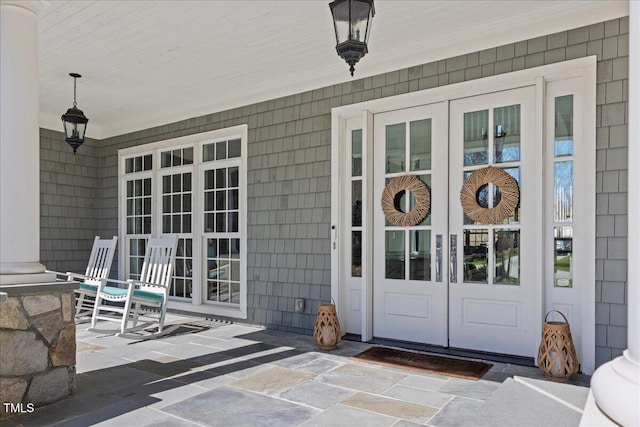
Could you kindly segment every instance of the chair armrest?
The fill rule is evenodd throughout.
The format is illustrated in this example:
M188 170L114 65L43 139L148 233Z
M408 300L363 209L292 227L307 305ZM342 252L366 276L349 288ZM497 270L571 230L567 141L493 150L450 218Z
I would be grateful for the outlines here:
M145 286L149 286L153 287L164 288L164 286L159 285L138 280L134 279L121 280L115 279L106 279L104 284L109 283L114 283L127 285L127 287L133 285L134 287L138 287L142 285Z
M49 270L45 270L46 273L52 273L58 276L62 276L67 278L66 280L70 281L78 279L80 279L80 281L88 280L92 280L99 281L104 279L90 277L83 274L71 272L65 272L65 273Z

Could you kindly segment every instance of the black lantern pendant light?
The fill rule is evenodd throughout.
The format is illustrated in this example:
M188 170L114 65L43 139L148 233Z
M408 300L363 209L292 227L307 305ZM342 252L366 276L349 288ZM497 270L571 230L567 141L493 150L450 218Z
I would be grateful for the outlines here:
M367 45L371 25L371 21L375 13L373 0L335 0L329 4L333 17L336 39L337 43L336 48L337 53L341 57L349 64L351 75L354 76L354 65L368 52Z
M65 114L60 118L62 119L66 136L65 140L73 148L74 156L76 151L79 146L84 143L86 126L88 119L81 110L77 108L76 97L76 79L81 77L81 75L76 73L70 73L70 76L74 78L74 98L73 107L69 108Z

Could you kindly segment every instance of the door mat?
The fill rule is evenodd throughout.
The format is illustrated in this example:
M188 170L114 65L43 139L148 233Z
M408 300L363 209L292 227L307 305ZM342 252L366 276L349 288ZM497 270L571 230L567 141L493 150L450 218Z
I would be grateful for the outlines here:
M383 347L372 347L367 350L357 355L353 356L353 358L379 364L398 368L402 368L431 373L474 380L480 379L493 365L493 364L477 360L469 360L425 354Z

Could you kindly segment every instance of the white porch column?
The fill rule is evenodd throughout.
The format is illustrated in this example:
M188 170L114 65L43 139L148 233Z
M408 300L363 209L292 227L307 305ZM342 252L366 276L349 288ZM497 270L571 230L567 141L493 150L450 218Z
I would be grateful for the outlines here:
M44 273L45 268L39 261L40 212L39 169L39 131L38 14L42 6L41 1L12 1L0 0L0 7L0 191L0 285L29 283L52 282L56 277Z
M638 220L640 213L640 187L634 181L640 173L640 2L630 0L629 67L628 134L628 173L630 184L628 188L628 246L627 307L628 313L627 348L621 356L597 369L591 380L591 392L597 408L605 415L622 426L640 426L640 271L637 267L640 263L640 224ZM584 417L582 424L588 425Z

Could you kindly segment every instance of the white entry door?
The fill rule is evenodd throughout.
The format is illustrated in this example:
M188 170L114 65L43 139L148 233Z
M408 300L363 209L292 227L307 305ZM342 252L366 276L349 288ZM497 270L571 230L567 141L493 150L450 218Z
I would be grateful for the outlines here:
M380 337L476 350L534 357L540 337L542 289L542 145L540 118L536 108L536 89L532 86L375 115L374 122L374 200L373 335ZM481 224L464 215L459 194L466 176L489 165L501 169L517 180L520 196L518 205L510 216L498 224ZM430 213L422 223L408 227L395 226L384 218L379 198L389 180L401 175L413 175L425 182L430 190ZM476 199L481 206L490 209L500 202L501 192L494 184L479 187ZM416 202L413 195L400 193L395 199L398 210L409 212Z
M449 241L450 249L449 306L449 346L531 357L535 357L540 336L543 267L541 249L543 240L542 229L542 190L543 186L541 126L536 115L536 91L533 86L452 101L450 105L450 142ZM465 178L475 171L481 171L489 165L507 173L518 182L519 202L508 218L493 224L484 224L465 215L460 198L460 192ZM499 204L502 194L496 185L490 184L479 188L475 198L483 208L492 208Z
M375 336L410 341L431 343L443 346L447 344L447 298L446 265L443 243L446 238L447 218L447 135L448 131L447 102L376 115L374 121L374 242L373 331ZM396 226L387 221L381 209L380 198L385 186L391 179L405 175L416 176L430 188L431 212L420 224L408 227ZM396 199L396 205L404 212L408 212L415 206L415 197L410 193L401 192Z

